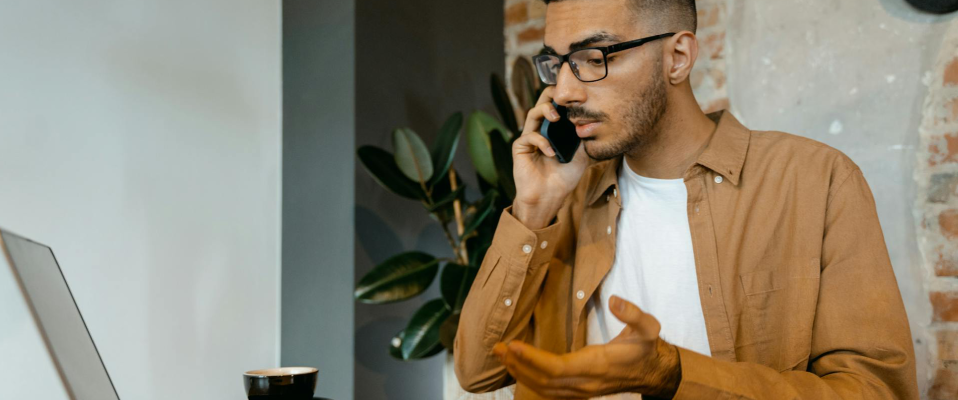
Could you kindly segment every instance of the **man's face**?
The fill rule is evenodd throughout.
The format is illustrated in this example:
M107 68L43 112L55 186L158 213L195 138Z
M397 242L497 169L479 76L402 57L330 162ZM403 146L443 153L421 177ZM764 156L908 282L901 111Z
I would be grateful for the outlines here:
M583 140L586 152L592 159L605 160L644 147L655 141L656 132L652 129L664 113L666 105L666 90L662 67L662 40L650 42L639 47L609 54L607 62L608 74L603 80L585 83L575 77L568 63L564 63L558 77L554 95L555 102L568 108L568 117L577 125L577 133ZM549 4L546 12L545 47L561 55L578 48L604 46L654 35L666 32L653 32L629 9L628 0L567 0Z

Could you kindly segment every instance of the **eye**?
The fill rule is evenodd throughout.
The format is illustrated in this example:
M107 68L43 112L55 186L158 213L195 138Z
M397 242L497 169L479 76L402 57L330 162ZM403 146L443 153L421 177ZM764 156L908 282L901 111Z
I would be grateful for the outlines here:
M603 59L601 58L591 58L587 60L587 62L588 64L594 66L599 66L603 65Z

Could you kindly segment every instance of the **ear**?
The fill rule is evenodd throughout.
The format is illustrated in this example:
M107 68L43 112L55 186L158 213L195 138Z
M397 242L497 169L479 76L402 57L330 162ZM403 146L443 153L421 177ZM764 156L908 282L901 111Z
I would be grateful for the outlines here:
M687 80L690 75L698 54L698 42L696 37L692 32L686 31L681 31L672 37L668 46L664 46L663 50L667 52L664 56L668 70L666 72L669 82L673 85L678 85Z

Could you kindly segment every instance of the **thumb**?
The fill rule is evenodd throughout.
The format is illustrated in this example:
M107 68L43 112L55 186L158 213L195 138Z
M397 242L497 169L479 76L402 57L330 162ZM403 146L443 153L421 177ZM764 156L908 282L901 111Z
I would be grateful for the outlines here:
M637 306L617 296L613 295L610 299L610 309L613 314L618 319L624 323L641 338L645 340L653 340L659 337L660 325L656 318L649 314L644 312Z

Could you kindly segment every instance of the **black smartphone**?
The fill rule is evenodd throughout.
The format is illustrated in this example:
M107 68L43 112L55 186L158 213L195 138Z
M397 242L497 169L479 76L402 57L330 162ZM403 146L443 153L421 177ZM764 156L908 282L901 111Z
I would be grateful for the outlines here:
M545 137L550 143L556 154L557 160L561 163L567 163L571 161L581 141L576 132L574 124L567 117L567 111L565 107L560 106L553 101L552 103L561 118L554 123L544 118L540 131L541 135Z

